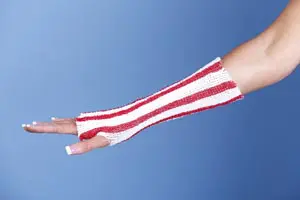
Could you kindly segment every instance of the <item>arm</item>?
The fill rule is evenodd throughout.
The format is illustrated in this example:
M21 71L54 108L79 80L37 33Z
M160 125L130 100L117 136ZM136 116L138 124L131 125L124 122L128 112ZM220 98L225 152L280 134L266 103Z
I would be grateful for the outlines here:
M190 114L230 103L238 99L242 99L243 95L268 86L277 82L288 76L298 65L300 57L300 11L300 1L296 0L292 0L273 24L258 36L239 46L226 55L222 59L218 58L188 77L154 94L122 107L110 110L86 113L83 113L74 119L55 119L49 123L34 123L31 125L24 126L25 130L32 132L37 132L72 133L78 135L82 141L76 144L66 147L68 154L78 154L85 153L93 149L116 144L129 139L144 129L153 125ZM177 87L179 83L181 86Z
M224 55L223 62L224 67L228 70L232 77L237 83L243 94L246 94L273 84L281 80L286 77L296 68L300 60L300 0L291 0L290 2L275 22L262 33L255 38L247 42L236 48L225 56Z
M138 101L117 109L86 113L82 113L76 120L79 135L80 139L90 139L98 135L103 136L109 140L111 145L117 144L129 139L146 128L154 125L163 122L228 104L243 98L243 95L275 83L287 76L296 67L299 62L299 58L297 46L300 45L300 15L298 11L300 8L300 1L295 0L290 2L286 8L274 23L262 33L255 38L241 45L232 51L223 58L219 58L208 64L190 76L174 84Z

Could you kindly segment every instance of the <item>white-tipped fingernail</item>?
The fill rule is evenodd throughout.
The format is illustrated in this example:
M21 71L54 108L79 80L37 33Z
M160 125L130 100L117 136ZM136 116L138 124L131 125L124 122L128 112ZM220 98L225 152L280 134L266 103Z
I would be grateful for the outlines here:
M35 125L38 123L35 121L33 121L32 124Z
M27 124L26 127L30 127L30 124Z
M26 124L22 124L23 129L25 126L26 128Z
M68 155L71 155L72 153L70 146L66 146L65 149Z
M51 117L51 120L55 120L57 118L55 117Z

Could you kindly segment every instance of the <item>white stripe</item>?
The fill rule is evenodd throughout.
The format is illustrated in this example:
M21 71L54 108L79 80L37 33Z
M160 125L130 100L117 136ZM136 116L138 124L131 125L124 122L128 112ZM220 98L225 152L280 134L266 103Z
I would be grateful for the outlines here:
M197 73L204 70L205 69L220 61L221 59L219 56L212 61L204 66L194 73L182 80L181 81L169 86L158 92L148 97L144 98L141 99L131 104L127 105L123 107L113 109L104 111L92 112L85 113L81 113L80 117L85 117L101 115L106 114L110 114L126 109L131 107L145 100L146 100L152 96L155 95L162 93L162 92L167 90L172 87L177 85L193 76Z
M85 126L92 127L98 127L102 125L109 126L114 126L132 121L157 109L177 100L179 100L186 97L196 93L210 88L218 85L222 83L230 81L227 74L224 70L220 70L217 72L211 73L204 77L195 81L190 84L165 95L135 110L130 112L129 114L117 116L108 119L92 120L85 121Z
M111 146L123 141L129 138L139 131L148 126L163 119L173 116L180 113L192 111L201 108L205 107L208 105L215 105L223 103L228 101L240 95L241 94L239 89L237 88L232 88L234 89L227 90L223 92L207 98L199 100L190 104L184 105L167 111L149 119L142 123L132 128L122 132L116 133L104 133L102 132L97 134L105 137L111 142L110 144Z

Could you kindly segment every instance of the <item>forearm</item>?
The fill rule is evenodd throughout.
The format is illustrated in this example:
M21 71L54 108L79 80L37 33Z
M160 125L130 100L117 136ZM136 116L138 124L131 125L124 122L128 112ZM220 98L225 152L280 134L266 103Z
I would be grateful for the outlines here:
M218 57L189 76L160 90L153 94L133 102L129 104L115 109L98 111L96 112L82 113L76 120L78 134L80 139L89 139L97 135L107 138L111 145L117 144L129 139L146 128L164 122L188 115L228 104L243 98L243 96L237 85L232 79L229 73L223 68L220 57Z
M300 6L300 1L296 0L295 1L291 1L281 14L270 27L269 27L262 33L256 37L239 46L223 57L222 61L224 68L228 70L232 77L237 83L242 93L246 94L273 84L288 76L296 67L299 63L300 57L300 16L299 12Z

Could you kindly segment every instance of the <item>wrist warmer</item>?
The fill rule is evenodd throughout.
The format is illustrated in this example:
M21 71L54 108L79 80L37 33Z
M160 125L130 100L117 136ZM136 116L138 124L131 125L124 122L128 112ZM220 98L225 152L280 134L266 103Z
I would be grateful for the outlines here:
M110 142L110 146L120 143L129 139L146 128L162 122L174 119L205 110L214 108L218 106L225 105L244 98L237 85L231 78L229 74L223 67L221 62L221 58L218 57L188 77L167 87L152 95L137 100L125 106L109 110L82 113L76 118L76 122L78 133L80 140L89 139L97 135L105 136Z

